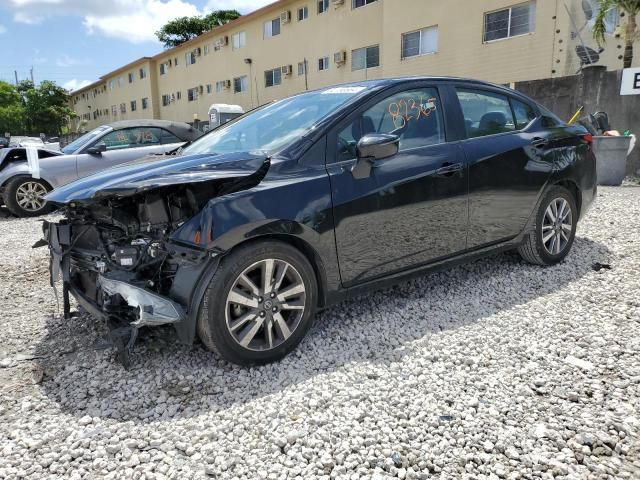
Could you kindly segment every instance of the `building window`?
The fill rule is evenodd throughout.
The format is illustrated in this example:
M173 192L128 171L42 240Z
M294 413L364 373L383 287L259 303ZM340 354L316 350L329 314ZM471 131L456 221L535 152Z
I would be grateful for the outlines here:
M378 45L352 50L352 71L368 68L379 67L379 45Z
M129 73L128 76L128 81L129 83L133 83L134 79L134 75L133 73Z
M298 21L302 21L308 18L308 8L306 5L298 9L297 12Z
M329 57L327 56L325 57L323 57L318 60L318 69L321 71L330 69L329 68Z
M413 32L402 34L402 59L406 58L416 56L434 53L438 52L438 26L426 28Z
M110 80L108 84L110 90L111 90L115 88L115 82L114 80Z
M223 92L226 87L226 81L222 80L223 81L217 81L215 85L216 87L216 92L218 93Z
M206 92L207 94L211 94L212 92L212 84L207 84L206 87Z
M302 62L298 62L298 75L301 76L305 74L306 72L306 60Z
M116 105L112 105L111 108L111 113L113 117L117 116L117 107Z
M187 52L185 55L186 64L187 66L192 65L196 63L196 55L194 51L190 51L192 52Z
M146 97L141 99L142 109L145 110L148 108L148 98Z
M246 45L246 33L244 32L239 32L232 35L232 49L235 50L242 48Z
M169 94L165 94L163 95L162 96L162 104L163 106L167 106L170 104L171 100L171 98Z
M120 113L122 114L126 114L126 105L125 103L121 103L120 106Z
M134 100L130 102L130 108L132 112L136 111L137 109L137 102L138 101Z
M177 91L176 94L176 98L177 100L181 100L181 91Z
M281 68L276 68L272 70L265 71L265 87L271 87L276 85L280 85L282 80L281 72Z
M318 14L321 14L326 12L329 8L329 0L318 0Z
M164 75L166 74L168 69L168 65L166 63L162 63L161 65L160 63L160 75Z
M198 88L196 87L197 88L192 88L187 90L188 96L188 100L189 102L194 101L198 99Z
M174 66L178 66L178 57L175 57L174 60Z
M352 6L354 9L357 8L362 7L369 4L376 2L378 0L352 0Z
M234 78L233 82L234 84L234 93L238 93L245 92L248 90L248 77L246 76L242 76L240 77Z
M139 78L142 79L146 78L146 69L144 68L140 68L139 71Z
M280 34L280 18L278 18L268 21L264 23L264 38L269 38Z
M529 2L517 5L509 8L484 14L484 42L488 42L492 41L531 33L535 31L535 2Z
M121 75L118 79L118 87L122 87L124 84L124 79Z
M207 44L205 44L203 48L204 54L204 55L208 55L209 53L209 45Z

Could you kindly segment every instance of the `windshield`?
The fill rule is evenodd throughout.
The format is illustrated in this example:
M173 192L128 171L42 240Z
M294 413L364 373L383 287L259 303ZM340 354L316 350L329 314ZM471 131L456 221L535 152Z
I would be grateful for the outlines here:
M181 151L183 155L200 154L215 154L239 152L260 152L270 154L277 151L302 136L325 117L366 89L363 87L335 87L299 95L272 103L242 117L237 121L221 127L202 137Z
M95 138L102 133L111 128L112 127L106 126L107 125L98 127L91 131L83 135L64 147L61 151L66 154L71 154L75 153L84 145Z

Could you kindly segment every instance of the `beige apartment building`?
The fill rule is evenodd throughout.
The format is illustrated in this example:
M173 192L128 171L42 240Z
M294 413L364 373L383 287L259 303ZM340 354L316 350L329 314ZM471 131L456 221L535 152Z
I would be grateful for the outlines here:
M610 15L608 40L604 52L598 53L592 37L589 20L594 15L584 4L597 5L596 0L533 0L524 2L504 0L280 0L176 47L135 61L103 76L100 80L72 93L73 106L78 116L73 125L75 129L88 130L102 124L125 119L150 118L207 123L209 105L216 103L240 105L245 110L303 91L340 83L385 77L416 75L442 75L478 78L501 84L575 74L581 68L581 58L618 70L622 65L623 42L617 34L618 14L613 10Z

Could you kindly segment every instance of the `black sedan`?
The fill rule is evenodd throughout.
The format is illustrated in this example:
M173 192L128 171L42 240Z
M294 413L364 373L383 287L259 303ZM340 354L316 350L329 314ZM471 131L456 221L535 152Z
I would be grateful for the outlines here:
M313 322L315 311L349 297L420 273L503 250L517 249L526 261L547 266L564 260L572 246L577 225L596 195L595 161L589 133L580 126L568 126L547 110L514 90L474 80L426 77L370 81L312 91L269 104L207 134L178 153L179 157L150 162L145 159L76 181L49 194L47 200L65 208L66 218L58 223L45 223L45 236L51 252L53 282L61 277L67 314L70 293L86 311L112 325L122 345L131 345L139 327L173 324L181 342L193 342L197 334L206 347L230 361L245 364L269 362L283 357L301 341Z

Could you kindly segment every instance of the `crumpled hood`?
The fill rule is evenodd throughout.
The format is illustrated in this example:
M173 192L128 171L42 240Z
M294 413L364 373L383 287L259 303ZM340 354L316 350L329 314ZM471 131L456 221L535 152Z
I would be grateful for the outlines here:
M57 204L86 203L106 197L125 197L157 188L173 185L195 183L228 178L228 179L245 177L253 174L270 161L268 157L245 152L228 154L206 154L177 157L158 158L158 156L150 156L82 178L52 191L45 197L47 201Z

